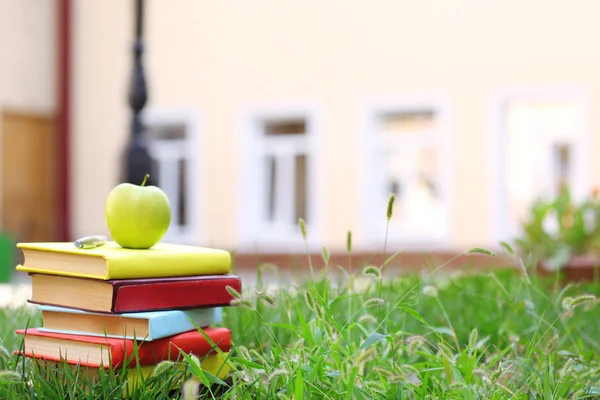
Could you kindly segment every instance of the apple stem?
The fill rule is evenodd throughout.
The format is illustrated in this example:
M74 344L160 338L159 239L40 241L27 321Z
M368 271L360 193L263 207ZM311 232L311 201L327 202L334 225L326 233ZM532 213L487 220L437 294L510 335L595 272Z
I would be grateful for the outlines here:
M146 183L150 176L149 174L146 174L141 185L141 186L145 186Z

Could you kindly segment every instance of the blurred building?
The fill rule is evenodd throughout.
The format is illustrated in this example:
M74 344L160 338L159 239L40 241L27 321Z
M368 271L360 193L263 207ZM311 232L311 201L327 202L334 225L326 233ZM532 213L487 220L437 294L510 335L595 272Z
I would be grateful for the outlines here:
M568 3L537 0L492 2L391 1L371 2L324 1L239 1L146 0L144 26L146 47L144 57L149 87L149 102L144 112L150 149L160 166L158 181L173 202L173 224L166 240L223 247L242 252L292 252L305 250L297 223L299 216L307 221L310 247L319 250L324 244L334 251L344 250L347 230L353 231L354 249L381 250L386 233L386 202L392 191L397 197L388 235L388 249L463 250L472 246L493 246L518 232L518 224L534 197L552 195L565 181L581 197L600 181L600 26L597 22L600 4L591 0ZM0 40L5 51L0 67L0 111L2 115L2 222L11 229L46 226L35 237L51 240L60 235L54 228L66 223L61 232L69 238L105 232L104 201L111 188L120 182L121 158L129 133L130 112L126 102L132 62L133 0L0 0ZM64 186L57 175L61 149L69 149ZM60 23L59 3L72 5L69 29ZM57 123L59 115L68 115L68 142ZM68 65L60 64L60 48L69 43ZM60 198L60 187L68 191L69 198Z

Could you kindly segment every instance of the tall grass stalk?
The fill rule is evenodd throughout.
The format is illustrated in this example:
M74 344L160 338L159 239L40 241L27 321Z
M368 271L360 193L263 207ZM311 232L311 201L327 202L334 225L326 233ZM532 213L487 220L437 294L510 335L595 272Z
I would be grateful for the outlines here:
M346 241L346 248L347 254L348 270L349 274L353 274L352 265L352 261L351 257L352 249L352 233L350 230L347 232Z
M307 230L305 222L302 218L299 218L298 222L301 232L302 236L305 246L307 256L311 275L310 276L311 279L314 279L314 272L312 263L311 256L308 245L308 241Z
M393 215L393 209L395 198L395 194L392 193L389 198L388 201L386 213L386 227L383 252L385 258L387 255L387 247L388 239L389 227L390 221Z

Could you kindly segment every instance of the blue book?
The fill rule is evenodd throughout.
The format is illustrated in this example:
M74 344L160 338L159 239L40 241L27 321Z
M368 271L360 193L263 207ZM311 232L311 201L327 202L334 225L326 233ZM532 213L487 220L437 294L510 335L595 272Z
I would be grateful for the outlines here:
M175 310L114 314L108 314L89 312L75 309L43 305L39 305L37 309L41 311L44 326L38 329L42 331L78 335L103 336L117 338L133 339L150 341L197 329L194 325L200 327L211 326L222 322L222 307L185 310Z

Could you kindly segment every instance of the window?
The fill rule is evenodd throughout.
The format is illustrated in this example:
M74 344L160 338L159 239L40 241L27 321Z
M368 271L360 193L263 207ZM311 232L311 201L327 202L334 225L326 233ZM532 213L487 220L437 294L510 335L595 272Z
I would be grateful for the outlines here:
M307 209L307 185L306 166L307 155L306 120L287 120L283 121L265 121L262 128L264 135L264 150L261 156L263 160L266 187L262 187L262 192L266 194L266 200L263 204L262 213L264 222L277 231L284 233L291 228L297 227L298 218L303 218L308 224Z
M394 210L390 224L388 238L389 242L430 245L443 241L448 231L448 195L447 191L449 175L448 146L449 133L447 129L445 108L433 101L429 102L425 101L414 105L404 102L400 105L388 104L370 107L367 118L369 122L364 141L367 152L365 169L366 223L367 236L372 243L383 243L386 222L385 213L389 196L395 194Z
M500 138L504 152L500 161L500 179L496 180L502 187L501 191L504 201L500 210L496 211L504 221L501 226L500 240L509 240L521 234L520 226L527 217L532 203L539 198L553 198L563 186L568 186L576 197L581 197L589 189L586 175L586 139L584 127L584 108L580 98L568 95L546 93L537 95L515 95L502 99L499 107L501 132Z
M169 199L172 213L170 228L163 240L168 242L192 244L199 240L196 236L194 213L198 206L193 200L194 188L197 184L193 170L194 160L193 155L196 150L194 146L194 125L189 117L183 115L167 113L161 114L149 112L146 118L147 135L146 135L149 151L156 164L156 171L155 184L165 192Z
M298 218L304 219L312 239L318 234L316 213L317 203L315 169L315 154L314 150L315 124L314 118L309 113L279 113L275 115L267 113L251 113L245 124L246 139L244 147L245 161L243 174L244 186L244 203L242 213L243 227L245 243L261 244L264 251L266 246L281 250L281 245L304 246L298 224Z

